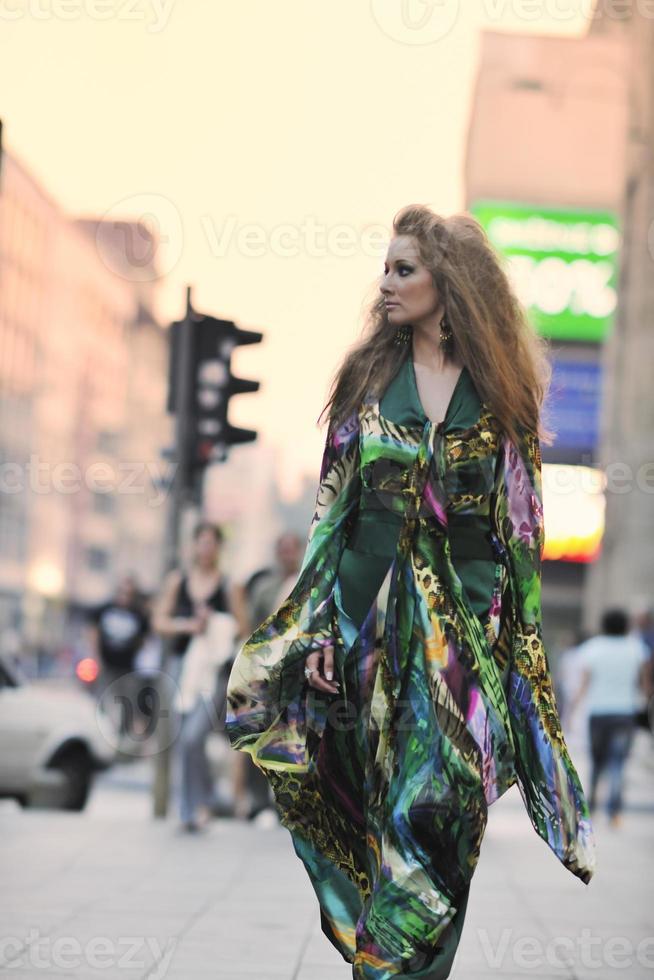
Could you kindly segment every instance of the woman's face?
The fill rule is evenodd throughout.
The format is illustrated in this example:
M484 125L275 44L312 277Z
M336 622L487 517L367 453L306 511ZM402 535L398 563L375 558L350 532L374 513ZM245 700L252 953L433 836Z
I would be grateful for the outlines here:
M217 561L219 553L219 543L213 532L209 529L204 529L199 534L194 543L194 555L196 560L205 567L213 565Z
M430 273L420 260L417 245L413 236L403 235L392 238L388 248L380 289L385 299L388 319L391 324L398 326L410 323L415 326L431 318L440 311L439 297Z

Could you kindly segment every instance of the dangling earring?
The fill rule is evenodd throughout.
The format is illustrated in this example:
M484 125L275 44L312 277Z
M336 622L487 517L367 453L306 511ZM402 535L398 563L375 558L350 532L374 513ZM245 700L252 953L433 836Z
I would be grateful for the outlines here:
M399 327L396 332L394 340L395 345L401 346L410 342L412 329L410 324L406 324Z
M450 326L446 319L445 314L444 314L440 322L440 334L439 341L440 345L444 350L449 351L451 350L453 338L453 334Z

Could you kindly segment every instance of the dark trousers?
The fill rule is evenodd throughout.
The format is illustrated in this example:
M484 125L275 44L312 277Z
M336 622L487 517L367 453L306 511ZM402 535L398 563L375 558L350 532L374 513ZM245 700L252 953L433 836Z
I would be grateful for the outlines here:
M146 681L135 672L131 666L119 667L102 663L100 674L96 683L96 695L104 710L113 721L119 735L135 734L135 720L139 713L139 694L141 687L146 686Z
M591 809L596 808L597 785L603 772L608 769L609 781L609 794L607 808L610 817L618 813L623 809L623 793L624 767L632 745L635 725L633 714L590 714L589 719L589 731L591 760L592 764L589 803Z

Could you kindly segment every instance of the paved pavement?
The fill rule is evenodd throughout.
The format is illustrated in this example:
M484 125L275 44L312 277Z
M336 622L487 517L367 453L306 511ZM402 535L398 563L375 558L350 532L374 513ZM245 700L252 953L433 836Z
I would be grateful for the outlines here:
M316 900L287 831L278 825L265 829L232 819L216 820L206 835L191 837L176 832L175 818L154 822L136 767L121 783L120 771L103 780L85 814L21 811L10 802L0 805L3 881L1 895L0 978L97 978L191 980L348 980L352 973L320 931ZM507 980L517 977L613 980L654 978L654 847L653 743L647 734L639 733L627 773L627 808L623 829L611 830L603 813L597 815L598 871L588 887L569 873L533 831L516 786L491 808L479 864L473 880L463 936L451 980ZM573 755L584 780L583 756Z

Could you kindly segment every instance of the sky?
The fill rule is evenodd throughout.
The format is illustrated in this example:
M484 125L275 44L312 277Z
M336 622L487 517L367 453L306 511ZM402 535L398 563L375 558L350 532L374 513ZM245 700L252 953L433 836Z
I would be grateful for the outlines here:
M186 282L192 285L194 307L264 333L263 343L234 353L234 372L261 381L261 391L234 399L230 421L259 431L262 446L273 449L281 495L291 500L304 474L317 473L326 431L316 424L336 368L361 331L364 304L377 291L393 216L406 203L425 203L444 215L464 208L463 160L481 33L484 29L581 37L587 30L593 0L322 0L231 0L0 0L0 81L5 144L70 215L145 219L161 238L158 259L162 274L159 313L165 322L182 314Z

